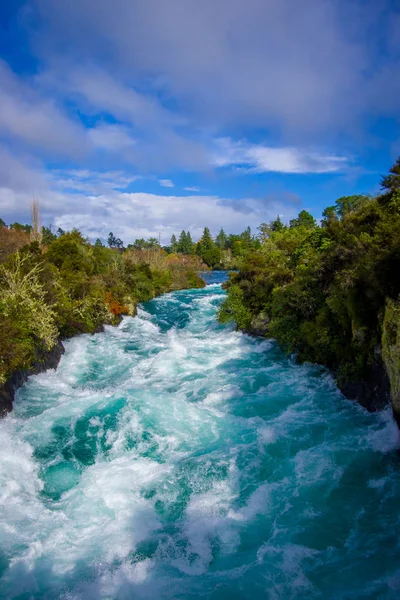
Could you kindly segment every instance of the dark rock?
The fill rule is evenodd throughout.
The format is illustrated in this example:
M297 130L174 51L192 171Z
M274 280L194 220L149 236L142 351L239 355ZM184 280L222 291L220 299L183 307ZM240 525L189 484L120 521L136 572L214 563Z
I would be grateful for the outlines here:
M390 382L384 365L380 360L372 364L368 372L364 378L358 381L338 381L338 386L341 391L348 399L356 401L371 412L377 411L383 409L391 402L390 387Z
M244 332L250 335L261 337L267 337L269 328L270 320L265 313L261 313L252 320L250 325Z
M62 355L65 351L64 347L61 341L58 341L56 345L48 352L41 354L34 363L31 368L17 371L3 384L0 384L0 417L11 411L16 390L24 384L29 376L43 372L49 369L55 369L58 365Z

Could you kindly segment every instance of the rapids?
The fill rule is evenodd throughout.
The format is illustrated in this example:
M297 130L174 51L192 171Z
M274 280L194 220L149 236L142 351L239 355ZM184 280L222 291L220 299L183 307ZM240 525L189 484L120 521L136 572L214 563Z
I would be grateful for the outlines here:
M224 293L218 282L203 289L170 293L141 306L137 318L125 318L118 328L107 327L104 333L80 336L65 343L66 351L57 370L32 377L18 393L13 412L0 422L0 597L4 599L207 599L394 599L400 597L400 486L399 435L389 410L372 415L340 395L327 371L312 365L298 365L272 342L249 337L217 323L214 315Z

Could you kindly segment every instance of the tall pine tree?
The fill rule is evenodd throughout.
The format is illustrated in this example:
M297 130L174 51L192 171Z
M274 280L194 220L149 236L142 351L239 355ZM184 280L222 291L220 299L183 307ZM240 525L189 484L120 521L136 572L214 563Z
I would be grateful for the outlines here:
M222 227L221 229L217 236L216 237L216 245L222 250L226 248L227 244L227 236Z
M193 250L194 246L192 240L190 232L186 232L183 230L180 235L179 240L177 246L177 250L179 253L186 254L193 254Z
M170 248L172 253L176 253L178 250L178 243L175 234L172 234L170 242Z

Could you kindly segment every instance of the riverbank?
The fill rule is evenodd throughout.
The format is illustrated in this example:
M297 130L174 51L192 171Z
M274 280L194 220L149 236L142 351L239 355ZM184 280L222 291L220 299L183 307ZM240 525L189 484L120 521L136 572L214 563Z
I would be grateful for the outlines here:
M43 248L36 241L11 254L0 268L0 415L11 410L15 391L30 375L41 372L56 365L62 353L62 342L76 335L101 331L104 325L115 325L121 322L122 315L135 316L138 302L147 301L164 293L180 289L203 287L205 284L196 271L205 267L199 257L168 255L161 249L119 251L99 245L92 245L77 231L63 234Z
M397 275L400 269L400 159L382 180L382 193L374 197L363 195L343 197L324 210L320 224L304 209L288 226L277 220L265 225L261 249L245 254L238 270L227 284L227 299L223 302L219 315L221 322L235 322L241 330L260 329L267 337L275 339L287 353L295 354L298 361L323 365L333 373L342 392L371 410L380 409L390 397L397 422L400 420L400 280Z
M0 382L0 419L8 413L12 411L15 395L18 390L27 380L29 376L39 374L45 372L49 369L56 369L65 351L63 342L72 337L67 337L62 339L58 339L50 350L46 351L40 351L36 350L37 355L29 368L15 370L10 377L3 383ZM122 316L119 315L112 318L112 326L118 326L122 320ZM111 323L110 322L100 325L93 333L99 333L104 331L104 325ZM206 282L200 277L196 288L205 287ZM137 314L137 304L135 304L134 309L130 314L134 318ZM171 292L173 290L168 290L154 296L156 296ZM75 337L87 332L75 333ZM191 283L193 283L193 278L191 275ZM190 289L189 287L179 289ZM203 285L200 281L204 281Z
M381 357L382 351L378 347L375 352L375 359L365 373L364 377L357 380L346 380L338 373L338 369L328 367L333 377L338 388L347 399L358 403L369 411L374 412L382 410L392 403L390 379L387 372L385 365ZM265 339L271 339L268 328L270 320L261 314L253 320L250 326L244 330L245 333ZM393 415L400 429L400 415L393 409Z

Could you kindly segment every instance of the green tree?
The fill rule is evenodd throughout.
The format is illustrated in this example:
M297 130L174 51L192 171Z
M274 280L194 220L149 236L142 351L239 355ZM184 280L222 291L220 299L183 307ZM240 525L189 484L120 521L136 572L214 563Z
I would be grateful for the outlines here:
M172 253L176 253L178 250L178 243L175 234L172 234L170 242L170 250Z
M208 227L204 227L203 234L201 240L200 240L202 248L206 251L212 249L214 245L214 244L210 231Z
M382 177L381 181L381 185L382 189L389 193L393 193L400 189L400 157L398 157L394 165L390 169L388 175Z
M100 238L97 238L94 245L96 247L103 247L103 244Z
M180 235L179 240L177 244L177 252L184 254L189 255L193 254L194 249L194 245L191 236L190 231L186 232L183 230Z
M346 215L353 211L358 209L363 201L364 201L368 198L363 195L353 195L351 196L344 196L336 200L335 205L336 203L336 211L339 217L341 218Z
M249 225L242 234L239 235L247 247L250 247L252 242L252 238L251 229Z
M213 249L215 245L208 227L204 227L203 234L197 245L196 252L200 256L204 259L204 255L208 252Z
M9 225L10 229L13 229L17 231L22 231L28 234L30 234L32 230L32 226L26 224L24 225L17 222L15 222Z
M330 206L326 208L325 208L322 213L323 218L321 222L322 227L327 227L333 224L338 222L338 218L337 207L335 206Z
M303 228L311 229L316 226L316 221L312 215L306 210L301 210L297 218L290 220L290 228L305 227Z
M257 228L259 232L258 236L261 242L264 243L266 242L270 235L272 230L270 224L265 223L261 223Z
M124 245L122 240L121 239L114 236L113 232L110 232L108 238L108 245L110 248L123 249Z
M52 227L47 227L43 226L42 229L42 238L41 243L44 245L48 245L58 238L57 237L54 233L53 234Z
M221 261L221 250L218 246L214 245L213 247L207 250L202 254L202 258L205 263L210 267L214 267L218 265Z
M114 232L110 232L108 236L108 246L111 248L115 246L115 242L116 238L113 233Z
M194 252L194 243L192 239L190 231L188 229L186 236L186 246L187 254L192 255Z
M270 226L272 231L282 231L285 227L281 220L279 215L277 215L277 217L275 220L271 222Z
M0 227L7 227L7 226L5 222L1 217L0 219Z
M227 236L225 232L222 227L221 227L220 231L216 237L215 243L220 250L224 250L227 246Z

